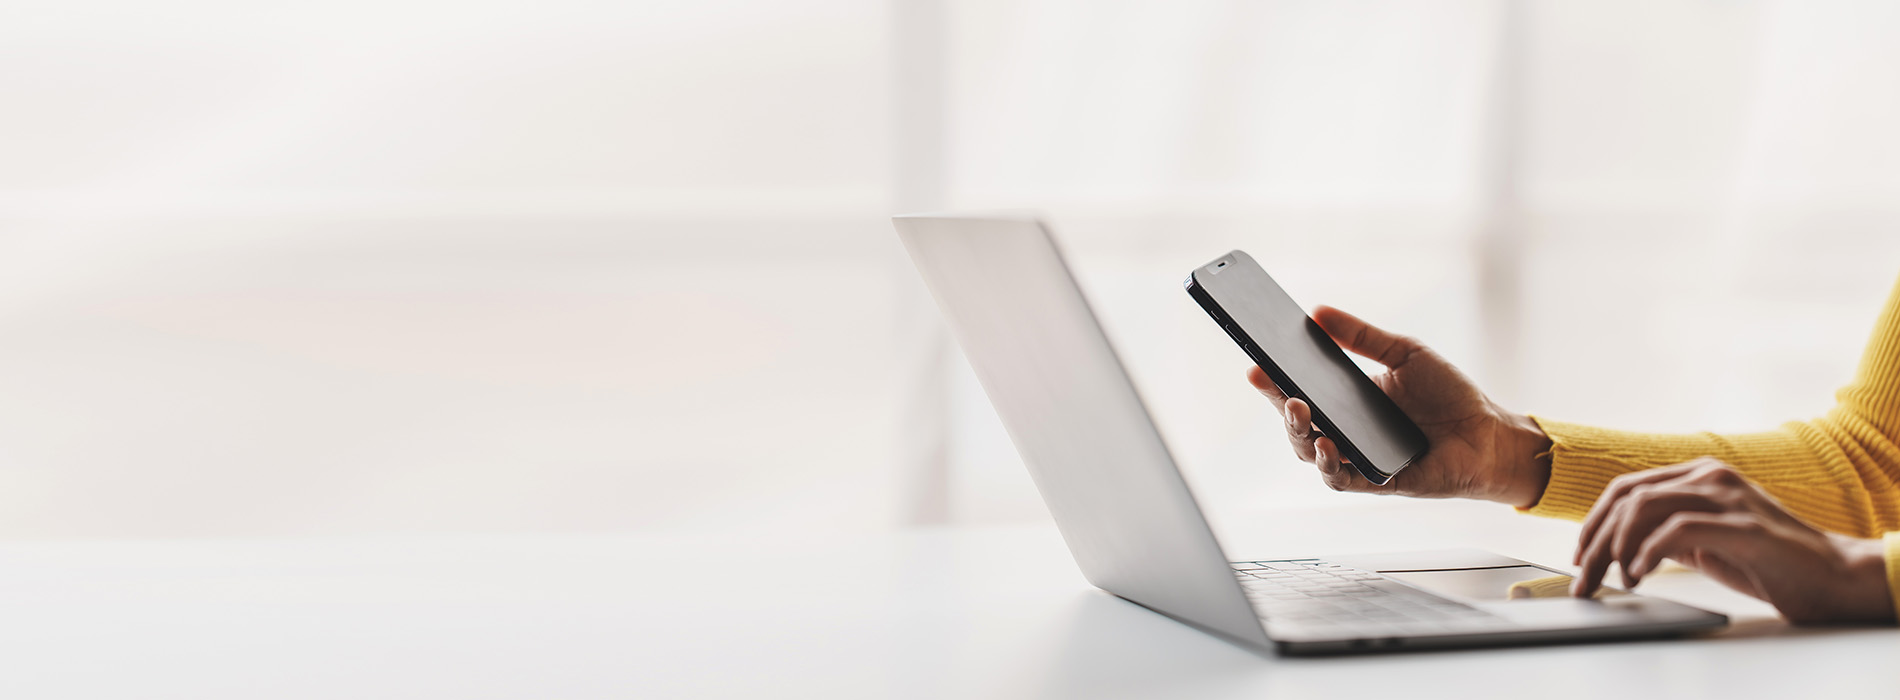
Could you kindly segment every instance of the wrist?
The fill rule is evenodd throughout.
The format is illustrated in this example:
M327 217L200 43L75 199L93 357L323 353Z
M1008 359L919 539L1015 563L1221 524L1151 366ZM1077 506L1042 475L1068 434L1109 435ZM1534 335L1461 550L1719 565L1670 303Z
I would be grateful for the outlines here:
M1839 611L1838 617L1844 620L1893 622L1895 618L1894 600L1888 580L1885 542L1880 539L1860 539L1837 535L1830 535L1842 553L1845 566L1845 575L1840 578L1844 590L1838 591L1838 599L1847 609Z
M1549 482L1551 474L1550 454L1552 441L1536 422L1526 415L1499 409L1499 436L1494 447L1491 473L1499 476L1499 489L1492 499L1515 507L1528 509L1540 501Z

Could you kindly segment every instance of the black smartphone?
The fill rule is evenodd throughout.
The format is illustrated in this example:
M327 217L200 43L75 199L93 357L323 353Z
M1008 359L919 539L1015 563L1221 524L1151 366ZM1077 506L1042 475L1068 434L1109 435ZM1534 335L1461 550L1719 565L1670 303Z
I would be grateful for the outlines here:
M1194 270L1185 282L1186 290L1288 397L1302 399L1311 407L1313 425L1334 442L1342 458L1373 484L1383 484L1423 455L1430 446L1422 431L1346 354L1304 310L1245 252L1235 250Z

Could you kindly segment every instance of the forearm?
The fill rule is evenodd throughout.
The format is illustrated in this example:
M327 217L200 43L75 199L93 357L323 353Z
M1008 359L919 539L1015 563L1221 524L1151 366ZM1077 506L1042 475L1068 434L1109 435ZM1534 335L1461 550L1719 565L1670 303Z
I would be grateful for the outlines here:
M1823 529L1868 539L1900 527L1900 370L1900 285L1898 281L1876 324L1854 379L1836 395L1840 402L1825 418L1787 424L1776 431L1727 435L1704 433L1670 435L1621 431L1532 418L1553 442L1548 484L1529 512L1577 520L1587 513L1609 480L1621 474L1666 466L1705 456L1721 459L1764 488L1794 514Z
M1791 512L1825 530L1857 536L1873 536L1883 532L1868 490L1856 472L1813 424L1791 424L1780 430L1750 434L1647 434L1533 417L1550 439L1550 483L1529 513L1581 520L1614 477L1704 457L1719 458L1771 493Z
M1791 424L1777 431L1737 434L1656 434L1607 429L1539 418L1534 419L1552 441L1548 486L1528 513L1577 520L1587 513L1610 480L1621 474L1667 466L1706 456L1721 459L1764 488L1793 513L1820 528L1858 537L1873 537L1894 527L1895 492L1880 461L1868 456L1865 448L1841 445L1835 434L1841 432L1834 417Z
M1900 532L1889 532L1882 539L1881 553L1889 601L1893 603L1894 607L1890 612L1896 617L1900 617Z

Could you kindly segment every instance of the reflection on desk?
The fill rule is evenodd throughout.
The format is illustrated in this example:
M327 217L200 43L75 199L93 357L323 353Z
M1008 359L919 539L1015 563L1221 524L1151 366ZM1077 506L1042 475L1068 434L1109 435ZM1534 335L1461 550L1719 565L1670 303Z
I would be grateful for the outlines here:
M570 536L25 544L0 545L0 643L11 697L335 698L340 697L598 698L799 697L840 698L1468 697L1520 691L1540 697L1868 697L1890 693L1887 661L1900 657L1900 633L1890 629L1790 629L1694 573L1658 576L1643 589L1742 617L1744 624L1710 638L1327 658L1284 658L1250 652L1089 587L1077 572L1052 526L834 537L787 534L776 539L664 536ZM1407 507L1348 512L1288 512L1235 521L1280 540L1272 550L1233 550L1243 556L1347 553L1348 521L1413 532L1373 542L1395 549L1476 546L1550 565L1560 560L1528 551L1553 534L1513 513Z

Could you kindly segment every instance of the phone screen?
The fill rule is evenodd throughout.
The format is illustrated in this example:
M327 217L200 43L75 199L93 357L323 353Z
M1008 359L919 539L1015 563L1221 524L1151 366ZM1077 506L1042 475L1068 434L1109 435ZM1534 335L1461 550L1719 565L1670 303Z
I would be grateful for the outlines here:
M1356 471L1375 483L1383 483L1426 451L1428 444L1421 430L1391 400L1251 257L1238 249L1194 270L1187 283L1189 292L1288 396L1302 399L1312 407L1315 425L1331 438Z

